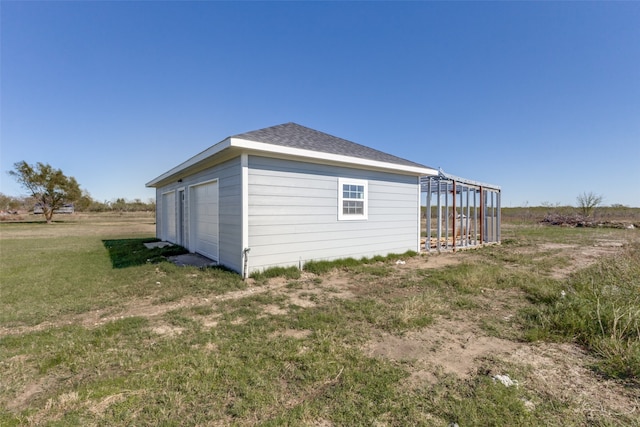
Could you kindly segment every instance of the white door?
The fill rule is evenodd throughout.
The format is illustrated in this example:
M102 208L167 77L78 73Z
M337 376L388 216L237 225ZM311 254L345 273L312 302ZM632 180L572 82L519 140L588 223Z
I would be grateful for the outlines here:
M213 181L191 187L190 194L190 233L189 248L191 251L199 253L213 260L218 260L218 181Z
M162 194L162 240L174 243L176 242L176 210L175 191Z
M177 238L176 243L182 246L186 246L186 240L184 228L185 220L184 221L185 209L184 203L185 201L185 193L184 189L180 189L177 194Z

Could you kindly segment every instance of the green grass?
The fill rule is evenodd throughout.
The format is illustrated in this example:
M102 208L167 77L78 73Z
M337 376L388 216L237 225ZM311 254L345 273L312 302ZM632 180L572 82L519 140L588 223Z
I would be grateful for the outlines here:
M554 339L575 340L591 350L595 355L599 356L598 368L607 375L619 378L640 378L640 245L636 244L629 247L621 256L598 263L573 275L564 285L562 291L539 288L530 293L543 304L529 311L531 326L528 336L532 339Z
M603 230L559 230L524 226L505 233L510 243L459 254L463 262L440 268L405 269L393 261L417 255L410 253L390 257L307 263L305 270L319 275L308 280L296 269L275 269L256 276L251 288L236 274L220 270L179 267L166 262L152 263L147 259L161 260L168 252L147 252L142 243L153 237L143 233L122 233L116 223L95 234L89 225L81 231L66 222L59 233L35 223L0 229L2 273L0 315L0 425L451 425L588 425L577 415L581 407L530 385L531 368L490 359L466 379L440 373L435 382L416 382L412 376L418 363L371 356L366 344L382 336L411 336L429 327L438 328L440 319L473 319L489 335L514 340L576 340L597 357L598 369L607 375L633 381L639 374L624 367L638 366L635 352L638 299L638 246L631 246L625 255L558 280L549 276L554 269L566 267L567 259L561 252L537 251L522 255L544 241L590 244L603 237ZM508 322L491 314L500 304L491 297L502 292L527 295L513 311L523 313ZM326 273L337 268L347 279L350 297L335 297ZM598 413L593 425L638 425L630 415ZM261 286L275 274L290 280L281 293L266 290ZM507 388L491 379L494 372L507 373L521 384ZM284 291L308 296L314 305L297 306ZM238 289L244 292L244 298L221 298ZM625 235L623 229L613 233L615 239ZM325 294L314 292L327 285Z
M109 253L113 268L123 268L141 265L148 263L156 263L164 261L167 257L185 254L189 252L185 248L178 245L173 245L165 247L148 249L143 245L146 243L158 242L160 239L152 238L140 238L136 239L116 239L102 240Z
M346 270L346 271L366 265L381 263L390 263L394 261L406 259L417 255L416 251L408 251L402 254L390 254L386 256L376 256L368 258L364 257L358 260L350 257L329 261L324 260L316 261L307 261L304 265L303 269L308 272L319 275L325 274L334 269Z
M469 383L462 385L454 380L448 383L446 378L443 382L446 386L437 387L434 393L429 396L429 402L436 410L437 415L461 426L466 425L480 426L501 425L517 426L540 425L542 411L530 411L525 405L527 398L526 392L516 387L506 387L495 381L488 375L482 375L475 378Z
M191 267L178 267L168 262L156 264L146 261L153 259L157 262L166 256L184 252L184 248L176 246L159 249L145 249L143 242L156 240L152 238L107 239L91 236L72 236L2 239L2 275L0 307L0 325L35 325L61 316L78 314L125 304L127 299L144 296L157 302L176 300L187 295L244 288L246 286L237 274L216 269L199 270ZM34 227L48 227L39 224Z
M296 279L300 278L300 270L296 267L272 267L261 272L255 272L251 274L251 278L262 281L266 279L277 277L284 277L288 279Z

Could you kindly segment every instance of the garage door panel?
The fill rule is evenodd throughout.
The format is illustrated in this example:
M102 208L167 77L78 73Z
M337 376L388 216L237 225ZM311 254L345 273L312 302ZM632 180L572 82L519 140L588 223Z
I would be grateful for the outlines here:
M194 251L218 261L218 254L219 250L218 243L218 213L219 209L218 196L218 183L217 181L198 185L191 188L191 210L192 214L191 221L192 226L191 231L191 241L190 250Z
M162 223L162 239L171 242L176 242L176 207L175 192L170 192L162 194L162 208L161 212L163 212Z

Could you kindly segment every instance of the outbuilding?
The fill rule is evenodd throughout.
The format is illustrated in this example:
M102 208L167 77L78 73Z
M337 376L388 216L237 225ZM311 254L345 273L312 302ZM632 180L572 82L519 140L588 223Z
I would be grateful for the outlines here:
M287 123L229 137L150 181L146 186L155 188L157 201L156 233L158 238L181 245L244 275L275 266L303 266L308 260L328 260L349 257L366 257L420 250L421 188L420 177L437 175L439 170L293 123Z

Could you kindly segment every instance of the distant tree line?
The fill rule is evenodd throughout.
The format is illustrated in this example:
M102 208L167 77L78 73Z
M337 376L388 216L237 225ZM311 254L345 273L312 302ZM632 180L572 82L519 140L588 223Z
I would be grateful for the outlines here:
M584 192L576 197L577 206L563 205L555 203L544 202L539 206L509 207L502 207L501 214L503 220L514 222L520 221L529 222L537 222L550 225L585 227L635 228L640 228L640 207L632 207L617 203L606 206L602 206L603 196L590 192Z
M87 190L82 190L74 177L65 175L61 170L53 167L47 163L38 162L32 165L24 161L14 163L14 169L7 172L29 193L24 197L18 197L8 196L0 193L0 212L10 214L28 212L33 212L35 207L39 207L37 213L42 213L48 223L51 223L54 213L73 205L72 211L79 212L107 212L111 211L122 212L155 211L155 202L152 198L145 202L140 199L129 200L118 198L112 201L99 202L93 199Z
M87 191L83 191L79 199L74 202L75 212L132 212L155 211L156 207L153 197L144 202L138 198L131 200L123 198L119 198L109 201L98 201L93 199ZM11 196L0 193L0 211L8 213L19 213L32 212L38 200L31 196Z

